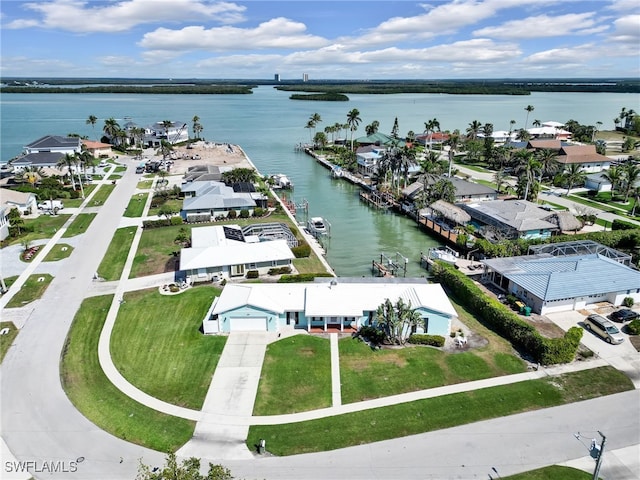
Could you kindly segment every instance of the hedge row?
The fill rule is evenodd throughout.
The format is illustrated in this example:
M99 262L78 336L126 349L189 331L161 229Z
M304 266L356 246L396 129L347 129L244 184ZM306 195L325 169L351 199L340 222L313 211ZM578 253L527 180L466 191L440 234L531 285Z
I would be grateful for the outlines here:
M147 220L143 221L143 228L146 229L158 228L162 227L180 225L184 223L182 218L179 216L174 216L169 219Z
M445 338L439 335L419 334L413 334L409 337L408 342L413 344L428 345L438 347L444 346L445 342Z
M575 357L583 332L580 327L573 327L561 338L550 339L541 336L533 326L525 322L507 307L495 299L488 297L474 282L458 271L452 266L436 262L433 268L433 273L436 279L450 290L468 309L481 318L496 332L510 341L518 349L531 355L536 362L546 365L571 362Z
M306 273L308 274L287 275L283 275L278 281L278 283L294 283L313 282L315 277L333 277L333 275L326 273Z

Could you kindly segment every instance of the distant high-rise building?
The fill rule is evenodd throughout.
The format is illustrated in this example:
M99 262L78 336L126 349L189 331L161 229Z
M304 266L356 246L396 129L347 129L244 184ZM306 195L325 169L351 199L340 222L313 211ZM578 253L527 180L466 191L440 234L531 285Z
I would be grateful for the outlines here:
M303 82L308 82L309 78L309 75L306 73L304 73L303 76Z
M281 77L279 73L276 73L274 76L274 80L277 82L280 82L281 81Z

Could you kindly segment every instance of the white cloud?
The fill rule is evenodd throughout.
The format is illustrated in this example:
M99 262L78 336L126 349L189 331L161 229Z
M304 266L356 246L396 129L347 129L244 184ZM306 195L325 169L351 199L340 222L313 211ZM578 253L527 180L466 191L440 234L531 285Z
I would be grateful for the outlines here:
M608 5L607 9L625 13L632 13L640 11L640 3L636 0L612 0L610 5Z
M535 65L559 65L567 63L572 64L586 63L590 59L601 57L601 51L592 43L577 46L564 48L556 48L534 53L523 60L524 64Z
M640 15L629 15L620 18L614 21L615 31L610 38L612 40L616 42L627 43L637 46L640 44Z
M474 35L483 37L521 39L530 38L555 37L571 34L579 34L581 30L596 27L595 12L587 12L578 14L569 14L554 16L542 15L509 21L497 26L487 27L474 31Z
M89 6L89 1L79 0L56 0L48 2L25 2L24 7L41 15L41 20L31 19L18 19L6 24L4 28L14 29L32 27L38 27L82 33L105 32L120 32L129 30L138 25L167 21L171 22L192 21L205 19L225 23L232 23L242 21L245 7L230 2L212 2L204 0L172 0L168 1L148 0L128 0L113 2L107 2L106 6Z
M173 50L189 50L200 49L212 51L235 51L249 49L268 49L272 48L293 49L317 48L328 43L326 39L306 33L306 26L302 23L283 18L276 18L260 24L255 28L241 28L226 26L206 29L202 26L192 26L183 28L179 30L172 30L165 28L159 28L154 31L145 34L139 44L142 48Z

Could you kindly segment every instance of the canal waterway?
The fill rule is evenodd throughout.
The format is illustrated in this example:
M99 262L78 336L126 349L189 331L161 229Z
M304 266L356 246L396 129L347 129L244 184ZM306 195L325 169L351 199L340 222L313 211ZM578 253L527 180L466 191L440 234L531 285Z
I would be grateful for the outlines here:
M294 144L308 142L314 131L304 128L310 115L317 111L322 117L318 130L335 123L346 123L347 111L357 107L362 121L354 136L364 135L364 126L375 120L380 121L380 131L389 132L397 116L401 135L411 130L420 134L426 121L436 118L443 129L464 131L470 122L493 123L495 130L508 130L512 119L516 121L515 129L524 126L527 104L536 108L529 116L529 125L536 119L562 121L573 119L584 124L602 123L602 129L613 128L613 120L623 107L634 108L639 96L632 94L536 93L529 96L505 96L408 94L390 95L352 95L349 102L310 102L288 100L289 94L263 85L251 95L178 95L103 94L4 94L0 97L1 163L5 162L21 153L25 145L45 135L77 133L99 140L105 118L114 117L122 126L128 119L142 126L161 120L184 121L190 128L194 114L199 116L204 129L201 135L211 141L240 144L262 174L285 173L295 184L294 199L299 202L306 200L309 204L309 215L325 217L331 224L331 237L327 244L327 258L339 276L367 276L371 274L371 261L380 259L381 252L395 258L397 253L409 258L407 276L425 275L419 264L420 252L439 243L419 229L414 222L404 217L371 209L358 199L359 189L343 180L332 179L328 171L304 153L294 152ZM99 119L94 127L85 123L90 114Z

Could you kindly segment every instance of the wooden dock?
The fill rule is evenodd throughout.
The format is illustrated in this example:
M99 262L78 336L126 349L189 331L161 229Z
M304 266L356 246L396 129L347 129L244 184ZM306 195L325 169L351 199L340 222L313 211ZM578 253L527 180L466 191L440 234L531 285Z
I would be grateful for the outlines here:
M398 273L402 272L403 276L406 276L409 259L398 252L397 251L394 258L393 258L383 253L380 254L380 261L372 260L372 273L380 277L395 277Z
M359 195L360 199L379 209L388 209L394 206L394 199L390 194L378 192L373 190L367 191L361 191Z
M424 228L430 232L444 239L453 244L457 243L458 234L451 230L443 227L432 220L424 217L420 217L417 222Z

